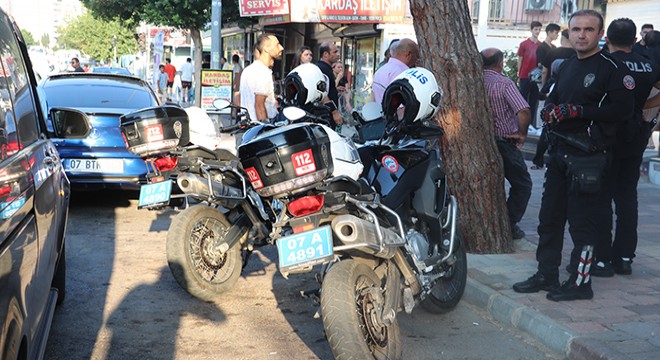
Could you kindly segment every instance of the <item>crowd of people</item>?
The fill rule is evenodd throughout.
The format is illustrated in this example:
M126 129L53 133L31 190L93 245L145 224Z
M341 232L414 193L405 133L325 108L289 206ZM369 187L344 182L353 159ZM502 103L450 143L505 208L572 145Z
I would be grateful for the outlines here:
M642 25L640 34L642 39L636 43L637 26L628 18L615 19L605 31L602 15L592 10L581 10L572 14L565 31L555 24L546 25L546 41L539 41L542 24L534 21L531 25L531 36L519 45L519 86L503 74L503 52L494 48L481 50L485 87L492 110L497 147L503 159L505 177L510 184L507 204L513 239L526 236L516 224L525 212L533 184L519 148L526 139L528 126L535 120L539 93L544 102L539 116L545 126L534 160L534 169L546 169L538 226L537 271L530 278L512 285L515 292L526 293L547 291L546 297L553 302L593 298L592 277L607 277L631 274L637 243L637 186L643 154L659 111L644 116L643 110L660 106L660 95L653 95L652 88L660 89L660 33L649 24ZM574 247L566 269L570 277L560 285L559 274L566 222ZM606 32L606 48L600 49L599 42ZM561 33L561 47L555 47L553 42Z
M240 99L240 105L248 110L251 119L261 121L271 118L276 111L276 107L274 86L272 82L264 82L263 79L272 78L272 72L270 68L275 60L280 60L282 55L282 48L276 36L269 34L263 34L257 39L254 51L255 55L253 63L243 69L239 87L239 95L235 98ZM334 42L324 42L319 45L319 60L314 63L312 49L307 46L300 47L293 59L290 71L294 71L298 66L305 64L314 64L328 78L327 91L327 97L321 102L330 110L334 122L332 126L340 128L344 121L339 109L350 109L351 99L352 74L344 65L340 58L340 50ZM408 68L417 66L419 51L417 44L413 40L405 38L393 41L387 50L385 62L376 70L372 87L376 102L382 101L382 95L386 87L392 82L394 78Z
M510 186L506 204L513 239L519 239L525 236L518 224L525 213L532 189L532 180L520 149L526 140L529 127L539 114L544 126L531 169L546 171L538 227L537 272L527 279L513 285L514 291L522 293L548 291L547 299L556 301L593 298L592 278L631 274L637 242L637 185L642 156L658 113L644 115L643 110L660 106L660 95L650 95L653 88L660 89L660 35L649 23L641 26L640 41L636 42L637 28L631 20L625 18L614 20L605 30L602 16L594 10L581 10L572 14L566 30L555 24L547 24L545 41L539 40L543 25L537 21L530 24L531 36L519 45L518 83L503 75L504 55L500 49L490 48L481 51L485 91L491 105L496 143L503 161L504 175ZM278 115L274 84L271 66L282 58L283 48L275 34L262 34L256 41L253 62L241 68L238 55L233 55L234 100L247 110L252 120L264 122ZM312 49L303 45L294 56L290 72L306 64L314 64L327 78L327 97L321 101L331 112L335 127L342 127L343 120L336 105L350 101L352 75L340 60L340 52L334 41L319 44L319 59L314 62ZM415 41L405 38L392 41L373 77L372 90L376 102L381 102L385 89L402 72L418 65L419 49ZM565 227L567 222L574 247L566 269L570 275L560 286L559 275ZM171 80L166 64L161 67L162 91L167 95ZM191 87L192 66L182 70L183 86ZM606 33L606 47L602 49L598 44ZM553 44L559 37L560 47Z

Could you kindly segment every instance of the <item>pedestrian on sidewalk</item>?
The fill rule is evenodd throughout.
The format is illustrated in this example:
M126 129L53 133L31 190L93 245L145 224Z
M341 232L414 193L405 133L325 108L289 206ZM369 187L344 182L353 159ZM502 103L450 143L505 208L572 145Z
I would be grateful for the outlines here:
M338 92L334 79L334 74L332 69L332 65L339 60L340 56L339 50L334 42L322 42L319 48L320 59L316 64L322 72L324 74L328 77L329 81L328 96L323 100L324 104L328 107L332 114L334 122L332 125L333 128L343 124L343 120L338 110L339 97Z
M165 66L161 64L160 66L159 64L158 83L158 91L161 98L161 103L164 104L168 101L168 95L167 91L168 77L167 73L165 73Z
M489 48L482 51L484 84L490 103L493 115L494 126L497 146L503 161L505 179L511 184L507 201L507 206L513 239L522 239L525 235L518 225L526 210L532 189L532 181L520 149L526 140L528 128L531 121L531 114L529 106L516 87L514 82L502 73L504 65L504 57L501 50L494 48Z
M634 80L634 112L619 128L613 151L611 195L614 201L616 217L616 232L612 243L612 217L610 216L607 225L595 248L595 261L592 271L592 276L612 277L614 273L628 275L632 273L631 263L634 258L638 240L637 228L638 222L638 206L637 187L643 155L651 132L651 127L643 118L642 110L653 86L660 88L660 68L656 63L632 50L635 43L636 26L632 20L625 18L613 20L608 28L606 40L611 56L625 64Z
M297 51L292 62L290 69L290 71L294 69L298 66L302 64L311 63L313 60L313 56L311 48L308 46L304 46L303 44Z
M194 70L192 63L192 60L189 56L181 67L181 82L182 86L183 96L182 100L184 104L187 104L189 100L189 96L192 85Z
M602 16L594 10L581 10L572 14L569 22L570 40L578 56L563 61L555 84L541 112L541 118L550 128L551 143L549 164L545 176L544 191L542 196L538 228L539 240L536 255L538 266L537 272L526 280L513 285L514 292L531 293L543 290L549 291L546 297L553 301L561 301L593 298L590 270L594 247L602 233L602 228L611 214L608 192L606 186L608 175L606 169L618 124L633 111L634 102L633 98L634 80L627 72L624 65L600 50L598 43L604 33ZM575 270L561 286L557 288L561 259L565 225L567 221L574 248L569 270Z
M171 64L171 60L170 58L166 58L166 63L164 66L164 70L167 75L168 75L167 88L167 92L168 100L172 99L174 80L176 72L176 68Z
M240 58L238 54L232 54L232 62L233 66L232 71L233 76L232 85L232 102L236 105L240 106L240 86L241 76L243 69L240 64ZM235 118L237 114L237 109L233 108L231 109L232 118Z
M547 57L551 50L555 49L556 47L553 43L559 36L560 26L554 23L550 23L545 27L546 36L545 40L541 43L539 45L536 50L536 56L537 62L542 68L541 88L543 86L549 76L550 68L543 66L544 61L546 57Z
M390 58L387 63L378 69L374 74L372 88L375 101L380 104L382 101L383 95L386 89L395 78L409 68L415 67L419 56L419 47L414 41L408 38L404 38L398 41L393 42L390 48Z
M275 35L269 34L263 34L258 37L255 49L255 60L251 65L242 70L239 87L240 91L240 102L241 106L247 109L250 117L251 121L267 122L277 115L277 103L274 94L274 85L272 80L272 72L271 68L275 60L279 60L282 56L283 48Z
M654 25L652 24L643 24L640 30L640 40L636 43L633 45L632 50L634 52L641 55L645 55L646 51L647 45L645 41L645 37L647 33L654 31Z
M536 51L540 43L538 37L542 29L542 25L539 21L534 21L530 24L531 36L519 44L519 48L517 53L518 57L518 66L519 70L518 75L520 92L530 106L530 110L533 118L536 114L539 97L539 91L538 84L530 79L530 72L538 67L538 62L536 56Z

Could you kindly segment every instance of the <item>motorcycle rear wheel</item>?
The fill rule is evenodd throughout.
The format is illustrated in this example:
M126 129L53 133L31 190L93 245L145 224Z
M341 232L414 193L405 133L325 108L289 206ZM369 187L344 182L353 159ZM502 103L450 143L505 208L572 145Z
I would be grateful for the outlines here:
M177 215L173 220L168 232L167 241L167 255L168 265L172 274L179 285L190 294L199 299L206 301L210 301L215 299L232 288L240 276L242 265L240 246L238 242L222 254L216 250L214 245L217 237L224 237L231 226L223 214L214 208L202 205L197 205L188 208Z
M377 322L375 312L377 307L372 295L365 291L372 287L381 288L381 281L371 268L354 260L349 259L334 264L325 276L322 284L321 301L321 307L322 317L325 333L335 359L400 359L402 355L402 347L399 328L396 319L389 327Z
M448 276L436 280L431 292L421 303L422 308L431 313L442 314L446 313L454 309L462 297L464 292L467 280L467 257L461 234L457 232L456 237L458 247L455 251L456 261L448 270Z

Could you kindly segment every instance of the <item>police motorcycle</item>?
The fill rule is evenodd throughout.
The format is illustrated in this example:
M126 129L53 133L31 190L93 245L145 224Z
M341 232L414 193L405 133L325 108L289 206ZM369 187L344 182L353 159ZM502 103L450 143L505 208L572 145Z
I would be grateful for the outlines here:
M256 174L252 168L244 168L230 149L219 147L222 142L217 127L202 109L173 106L162 106L140 110L120 117L121 130L128 149L143 158L147 165L147 184L141 186L138 207L155 210L167 207L182 210L173 219L167 234L167 257L170 270L178 284L193 296L205 301L216 299L235 284L255 247L269 244L272 224L280 210L276 201L264 202L249 181ZM276 129L275 125L250 122L248 112L242 111L236 125L224 128L222 132L243 132L243 142L263 132ZM317 109L316 121L328 124L332 118L329 110L322 106ZM340 138L328 126L314 128L315 133L327 131L335 141ZM312 95L319 101L327 92L327 77L323 77L323 90ZM228 102L214 101L218 110L230 106ZM308 136L306 128L301 128L300 136ZM300 161L306 159L307 154L303 154ZM355 178L360 173L353 171Z
M240 275L246 255L256 246L264 244L269 231L269 215L260 198L249 184L246 174L232 151L220 147L222 141L217 133L218 128L203 111L168 105L144 109L121 116L120 127L128 148L132 152L140 155L147 165L147 184L141 185L138 208L153 209L173 208L181 211L172 220L167 237L167 259L170 270L179 285L193 296L206 301L215 299L233 287Z
M467 268L466 252L457 229L457 200L448 193L437 147L431 146L426 139L436 139L444 133L432 120L439 107L441 92L432 73L424 68L410 69L399 76L386 90L383 102L384 118L361 124L360 134L363 141L379 139L357 150L351 140L337 135L327 126L313 123L318 117L304 109L324 96L321 77L310 68L296 69L285 80L285 95L300 108L287 107L282 112L294 123L250 136L246 133L245 139L238 149L238 156L252 187L266 204L281 203L282 211L278 212L268 238L278 246L279 271L286 277L320 268L320 309L326 335L335 358L401 359L402 347L396 315L402 309L409 314L417 303L432 313L444 313L454 308L462 296L466 284ZM396 115L401 105L405 106L402 120Z

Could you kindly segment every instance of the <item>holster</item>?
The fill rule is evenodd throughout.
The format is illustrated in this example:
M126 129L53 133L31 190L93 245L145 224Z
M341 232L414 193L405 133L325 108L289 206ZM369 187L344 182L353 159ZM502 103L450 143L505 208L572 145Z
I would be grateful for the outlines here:
M566 163L566 169L569 180L569 192L576 194L592 194L597 193L602 189L605 171L608 161L608 156L606 152L602 151L589 154L585 154L565 153L563 158Z

